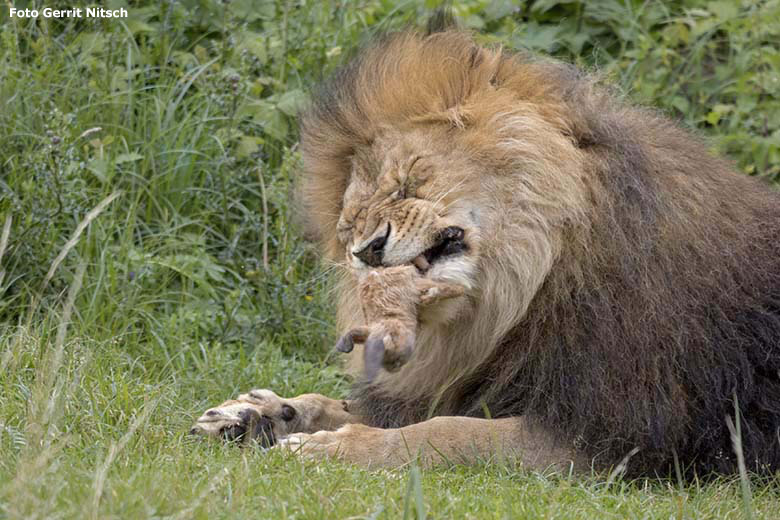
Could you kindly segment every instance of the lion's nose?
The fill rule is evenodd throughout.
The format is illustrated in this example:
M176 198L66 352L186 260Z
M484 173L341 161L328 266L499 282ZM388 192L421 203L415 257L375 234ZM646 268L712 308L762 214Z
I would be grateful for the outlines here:
M369 266L373 267L377 267L381 266L385 247L389 233L378 237L371 241L368 245L358 252L353 252L353 255Z

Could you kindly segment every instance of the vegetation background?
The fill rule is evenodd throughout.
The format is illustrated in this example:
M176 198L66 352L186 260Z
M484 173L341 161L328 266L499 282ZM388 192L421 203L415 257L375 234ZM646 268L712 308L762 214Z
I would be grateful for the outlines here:
M328 353L335 338L328 276L296 229L289 202L290 185L298 165L296 118L311 86L344 60L361 41L379 32L422 23L439 1L340 0L201 0L108 2L103 7L128 7L128 19L9 19L10 0L0 7L0 518L180 518L251 517L394 518L398 516L548 518L776 518L780 497L777 482L724 480L683 485L672 479L636 481L528 473L486 461L482 467L368 472L334 462L315 464L276 454L194 441L185 435L194 417L209 406L254 387L268 387L288 396L309 390L340 396L350 383L337 375L337 360ZM463 26L479 31L481 41L549 54L594 69L637 102L653 106L695 130L746 174L780 183L780 0L588 1L468 1L454 2L453 10ZM74 7L73 3L18 1L15 8Z

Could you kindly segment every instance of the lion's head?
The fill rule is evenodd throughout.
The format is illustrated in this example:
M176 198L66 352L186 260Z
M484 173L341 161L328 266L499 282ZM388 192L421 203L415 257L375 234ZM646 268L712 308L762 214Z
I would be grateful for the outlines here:
M780 395L777 375L764 390L749 371L760 350L770 371L780 370L780 353L765 337L780 338L780 267L777 249L779 205L764 187L731 172L728 164L708 154L704 146L664 118L629 106L572 66L477 45L468 33L452 30L431 34L406 32L382 38L364 50L322 86L302 120L303 175L301 188L308 225L327 259L343 268L339 317L344 331L361 319L353 288L356 271L413 263L427 278L463 285L465 293L424 313L414 356L402 369L358 390L367 413L384 425L406 424L430 413L530 415L612 459L639 445L652 463L680 453L722 452L723 418L729 409L732 391L746 390L739 402L749 403L757 391ZM755 325L766 328L764 339L737 324L759 318L742 309L772 308ZM771 404L769 423L778 424L779 405ZM744 376L751 382L742 388L734 382ZM756 426L758 451L764 433ZM691 432L706 433L692 440Z
M464 32L444 32L425 37L412 33L399 35L368 49L327 86L303 121L304 184L306 208L328 259L352 271L414 262L430 279L461 284L470 291L457 301L444 303L422 319L435 338L459 328L454 320L467 322L469 339L484 345L479 351L448 352L446 363L438 349L418 349L421 357L406 370L431 375L432 367L446 367L431 384L438 387L460 370L469 370L519 321L561 251L564 232L583 220L581 213L588 195L582 156L564 115L568 108L558 94L542 102L535 98L554 93L519 83L520 78L540 77L551 72L546 64L507 60L500 50L479 49ZM347 275L341 314L346 322L358 315L349 288L352 277ZM431 391L415 385L409 391Z

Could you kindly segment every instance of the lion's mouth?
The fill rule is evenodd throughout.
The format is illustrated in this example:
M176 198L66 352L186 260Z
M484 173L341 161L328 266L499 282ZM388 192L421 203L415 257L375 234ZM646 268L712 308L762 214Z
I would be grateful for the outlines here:
M461 227L450 226L438 232L433 246L427 249L415 258L412 262L422 274L428 271L433 264L444 258L462 253L468 249L468 247L464 240L464 231Z

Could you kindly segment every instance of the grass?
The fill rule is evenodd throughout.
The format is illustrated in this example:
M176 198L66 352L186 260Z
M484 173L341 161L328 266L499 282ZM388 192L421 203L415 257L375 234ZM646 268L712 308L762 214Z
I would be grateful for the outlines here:
M317 391L339 392L339 379L321 374L318 366L284 359L277 354L228 354L221 350L205 353L192 370L171 369L153 373L127 354L119 341L102 344L72 336L62 345L67 354L57 361L50 355L58 350L56 334L47 334L42 326L34 330L20 328L4 336L3 374L15 374L2 380L3 418L2 450L5 455L0 465L2 514L10 518L144 518L148 517L193 518L273 517L334 518L396 518L408 511L417 517L418 503L409 487L417 468L371 472L339 463L312 463L278 453L196 441L185 435L194 414L221 395L256 384L282 389L286 392ZM424 471L420 479L423 508L434 518L743 518L739 479L689 485L681 489L672 481L607 482L603 477L573 477L566 475L528 473L486 461L482 466ZM753 501L756 518L775 518L778 498L777 482L758 486ZM225 374L230 374L230 384L224 385Z
M435 2L362 2L207 1L137 2L125 21L9 20L4 6L0 14L0 518L277 517L370 518L418 517L601 518L775 518L778 483L752 481L750 503L739 478L681 485L673 479L641 481L529 473L487 461L479 467L370 472L334 462L312 464L278 454L198 442L185 435L195 416L210 406L249 388L268 387L285 396L309 391L343 396L349 388L329 350L335 337L329 277L298 230L289 194L297 163L295 117L313 83L338 64L365 35L419 20ZM748 174L777 180L780 175L780 52L773 43L780 37L779 1L646 3L609 0L583 3L539 1L524 3L463 1L454 9L463 24L483 31L483 39L548 53L599 68L634 99L653 105L693 127Z

